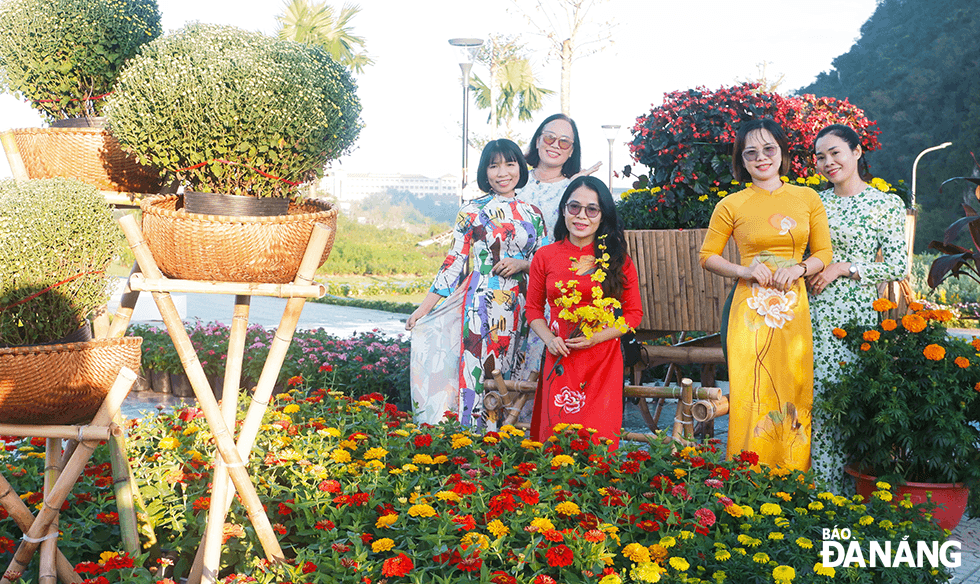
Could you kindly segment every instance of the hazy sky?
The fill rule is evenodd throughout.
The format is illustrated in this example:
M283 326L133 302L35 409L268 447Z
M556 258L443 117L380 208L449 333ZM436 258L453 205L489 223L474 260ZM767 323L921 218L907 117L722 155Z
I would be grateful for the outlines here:
M574 62L572 85L572 117L577 121L583 142L584 165L608 160L608 142L600 127L604 124L621 124L614 150L614 168L630 163L626 144L635 118L662 102L664 92L702 86L713 89L758 76L757 64L768 61L768 78L786 74L780 90L796 89L831 67L832 60L851 46L876 5L876 0L686 0L607 0L596 13L596 19L614 21L614 43L602 51ZM539 118L559 111L560 64L548 58L546 46L511 0L360 0L361 12L353 21L354 32L364 37L375 64L357 78L365 126L352 154L340 159L347 171L416 173L432 176L460 172L462 91L458 60L447 40L456 37L486 38L490 33L521 34L534 52L534 64L542 86L555 90ZM274 33L284 3L278 0L159 0L165 32L197 20ZM30 107L7 94L0 97L0 128L41 126L41 120ZM471 106L470 127L472 131L487 134L486 113ZM0 176L10 176L5 157L0 163ZM474 167L480 153L470 151L470 167ZM526 140L535 126L521 127ZM609 174L605 167L596 174L605 180ZM473 73L486 77L478 64Z

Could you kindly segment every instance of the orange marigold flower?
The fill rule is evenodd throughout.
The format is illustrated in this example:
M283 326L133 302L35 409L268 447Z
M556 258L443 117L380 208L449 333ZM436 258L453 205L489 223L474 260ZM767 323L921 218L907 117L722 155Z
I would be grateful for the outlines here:
M970 362L966 357L959 356L953 361L957 366L964 369L970 367Z
M908 304L909 311L910 310L916 312L923 310L924 306L919 302L912 302Z
M897 328L897 322L892 319L886 319L881 322L881 326L883 330L887 331L891 331Z
M862 351L866 351L870 350L871 347L869 343L862 343L861 347L860 345L860 350Z
M979 393L980 393L980 382L977 382L974 387L974 390Z
M971 343L975 350L980 351L980 338L974 337Z
M954 315L951 311L944 309L940 309L932 311L934 319L940 322L947 322L953 319Z
M838 338L842 338L846 337L847 333L846 331L840 328L834 328L832 332L833 332L834 336Z
M925 319L915 314L911 314L902 317L902 326L909 331L913 333L918 333L924 330L927 324Z
M896 304L890 300L886 298L880 298L875 300L872 305L874 310L878 312L884 312L891 309L897 308Z
M923 351L923 355L930 360L937 361L942 360L945 356L946 350L942 346L935 344L927 345Z
M871 330L863 332L863 338L865 341L874 342L880 339L880 333L875 330Z

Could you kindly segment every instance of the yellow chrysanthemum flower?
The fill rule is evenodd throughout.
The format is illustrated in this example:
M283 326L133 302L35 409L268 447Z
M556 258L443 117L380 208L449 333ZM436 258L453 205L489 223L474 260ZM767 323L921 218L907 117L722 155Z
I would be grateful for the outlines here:
M687 571L690 567L690 563L686 559L679 557L675 556L670 558L669 565L676 570L681 571Z
M555 511L561 515L572 516L576 516L582 513L581 512L580 508L576 503L569 501L562 501L555 506Z
M630 571L630 575L633 580L637 582L655 583L660 581L665 570L662 566L652 562L638 564Z
M413 517L432 517L436 515L436 512L434 508L426 504L418 504L410 507L408 511L409 515Z
M792 581L796 577L795 569L789 566L784 565L780 565L773 569L772 575L775 581L780 584L784 584Z
M633 562L638 563L650 562L650 557L649 550L644 546L638 543L629 543L621 550L621 554Z
M162 439L159 443L158 447L163 450L172 450L178 447L179 442L175 437L169 436Z
M382 538L373 542L371 547L373 552L377 553L389 551L395 547L395 543L392 539L388 538Z
M330 452L330 457L335 463L342 464L349 463L352 459L349 451L343 448L339 448L334 450Z
M665 548L668 549L676 545L676 539L671 536L665 536L660 539L659 544L660 545Z
M757 563L764 564L769 563L770 559L769 555L763 552L759 552L753 555L752 560Z
M287 414L292 414L300 411L300 409L299 405L293 403L288 405L284 407L282 411Z
M530 527L534 530L538 532L542 532L555 529L555 525L547 518L543 517L536 517L530 522Z
M871 524L875 522L873 517L869 515L865 515L860 518L859 521L860 524L866 526Z
M574 465L574 459L568 455L560 454L551 459L551 467L556 468L570 465Z
M782 514L782 510L780 506L774 503L763 503L760 508L760 513L764 515L777 516Z
M510 529L499 520L495 519L487 525L487 530L493 535L498 538L506 536L510 533Z
M458 502L463 499L458 494L453 491L441 491L437 492L435 496L442 501L447 501Z
M728 561L731 557L731 553L727 550L719 549L715 551L715 559L719 561Z
M622 579L616 574L610 574L603 577L599 582L599 584L622 584Z
M825 567L821 562L817 562L814 566L814 571L817 575L828 576L832 578L836 576L836 570L832 567Z
M399 515L395 513L391 513L379 517L376 522L376 528L381 529L390 527L396 523Z
M389 453L386 449L379 447L373 447L368 449L363 456L364 460L380 459L385 457Z
M800 537L795 540L795 542L800 548L808 550L813 548L813 542L809 539L804 537Z

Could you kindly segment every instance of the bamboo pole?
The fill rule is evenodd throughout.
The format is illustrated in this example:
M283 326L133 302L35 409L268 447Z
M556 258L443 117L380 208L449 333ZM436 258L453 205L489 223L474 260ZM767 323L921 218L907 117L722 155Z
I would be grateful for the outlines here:
M17 549L7 569L0 580L0 584L11 584L26 568L48 528L57 517L61 507L94 451L97 441L80 442L66 462L62 456L61 474L50 490L45 493L42 509L31 525ZM92 425L108 425L135 381L137 374L124 366L120 371L108 394L93 419Z
M11 486L4 477L0 474L0 503L22 532L26 533L34 521L35 517L25 503L13 490ZM73 584L81 584L83 578L74 571L73 566L60 550L56 550L56 563L59 577L62 582Z
M284 558L283 553L267 516L258 497L241 457L236 449L233 437L223 420L215 397L170 295L168 292L154 292L153 296L183 365L200 406L211 429L217 448L230 467L230 475L241 498L247 514L266 555L266 559L273 563L280 563ZM161 273L147 247L134 215L130 214L119 219L120 224L143 272L151 278L163 278ZM291 299L286 303L293 302L298 299Z
M725 363L724 355L720 347L680 346L662 346L646 345L642 348L647 368L669 363L678 364L702 364L706 363L721 364Z
M12 130L8 130L0 133L0 139L8 161L13 179L18 181L29 180L30 177L18 148L15 136Z
M123 290L119 306L113 319L108 334L108 338L119 338L123 337L130 323L134 309L139 297L139 291L133 290L130 286L129 281L132 277L141 273L139 263L134 261L131 271Z
M221 541L225 515L230 507L229 475L219 452L216 459L211 500L204 538L196 553L195 559L188 577L188 582L201 582L204 566L219 566L221 546L217 543ZM221 408L223 419L233 429L238 409L238 398L242 365L247 332L250 303L250 297L246 295L237 295L235 301L232 324L230 332ZM207 576L210 582L217 578L212 569Z
M624 396L629 397L681 399L684 387L672 386L642 386L626 385L624 389ZM533 395L536 391L536 383L525 381L506 380L504 382L509 392L514 392ZM693 389L693 396L699 399L717 400L723 396L722 389L714 387L699 387ZM499 384L492 378L485 381L484 387L490 390L499 390Z
M248 459L280 371L306 299L302 298L291 298L287 301L283 315L272 342L256 388L241 428L237 443L238 454L244 459ZM294 282L301 285L311 283L320 258L329 238L330 230L326 225L316 223L312 233ZM216 574L218 565L206 565L199 567L208 554L209 546L216 546L218 538L207 537L207 532L201 546L207 548L203 557L196 559L188 578L188 584L198 584L199 580L193 579L200 574ZM225 507L220 516L222 526L232 498L231 491L225 501Z
M0 435L19 435L46 438L73 439L92 440L106 441L115 433L122 433L122 429L115 424L101 427L94 427L90 425L78 426L52 425L53 426L0 424Z
M691 412L691 408L693 404L693 396L692 379L685 378L681 381L683 390L682 397L678 405L678 409L682 412L683 438L688 439L693 439L693 418Z
M729 402L727 396L723 396L719 400L699 400L694 403L691 409L692 415L697 422L706 422L727 414L729 410Z
M211 294L228 294L254 296L264 296L284 298L322 298L326 293L326 287L318 283L299 285L290 283L282 284L273 284L238 282L217 282L193 281L163 278L159 280L146 278L141 274L134 274L130 279L130 285L133 290L152 292L173 292Z
M38 584L52 584L57 582L57 573L56 560L58 547L57 543L59 532L59 523L56 516L47 531L46 538L41 544L40 550ZM62 453L61 439L53 438L46 438L44 479L43 484L43 491L46 495L57 480L60 474L59 464Z
M115 495L121 535L124 550L132 557L137 557L140 552L138 525L133 496L134 483L131 478L131 469L126 455L125 438L122 434L112 436L108 443L112 473L114 491ZM121 416L117 410L115 417L117 425L122 422Z

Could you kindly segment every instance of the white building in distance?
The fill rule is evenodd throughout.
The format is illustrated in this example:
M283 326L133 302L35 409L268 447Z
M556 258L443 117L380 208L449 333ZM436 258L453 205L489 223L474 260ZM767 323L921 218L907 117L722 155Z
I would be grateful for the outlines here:
M386 194L389 190L406 191L418 197L440 197L448 196L458 199L460 190L460 179L450 173L437 178L432 178L416 174L359 173L347 171L343 169L327 169L320 184L322 190L329 193L340 203L362 200L366 198Z

